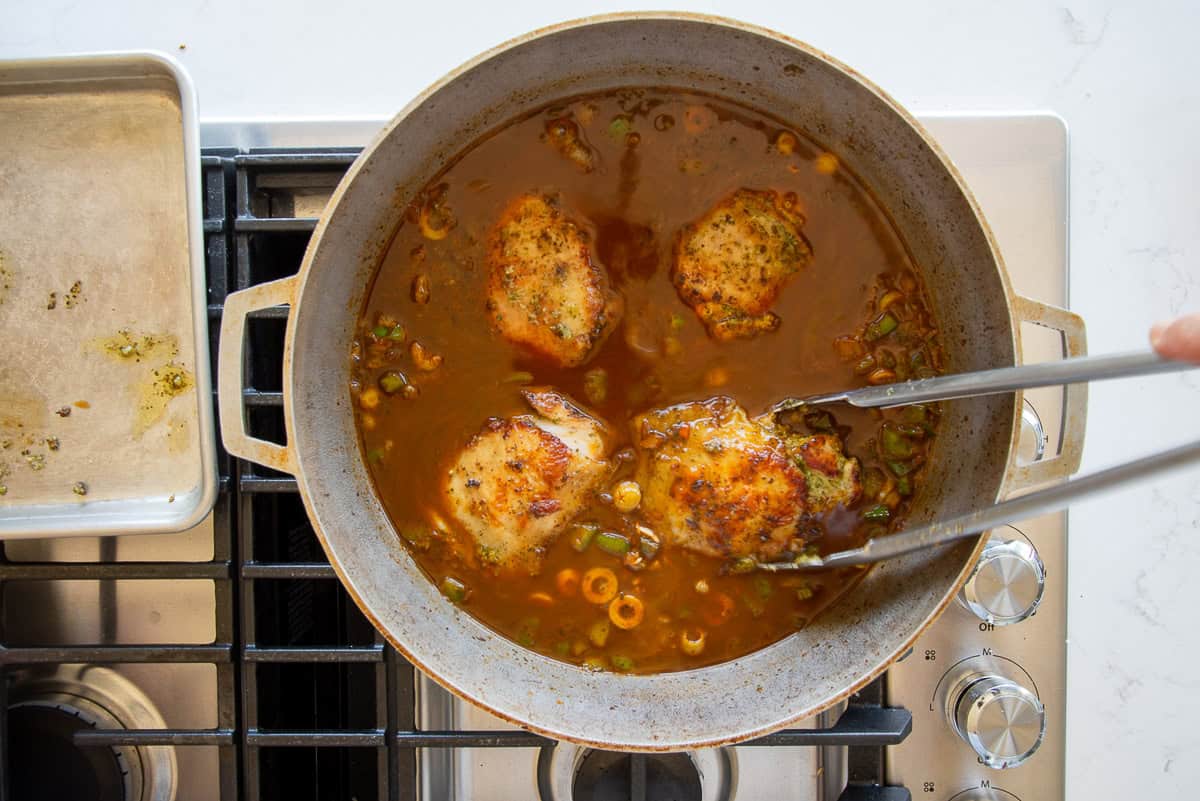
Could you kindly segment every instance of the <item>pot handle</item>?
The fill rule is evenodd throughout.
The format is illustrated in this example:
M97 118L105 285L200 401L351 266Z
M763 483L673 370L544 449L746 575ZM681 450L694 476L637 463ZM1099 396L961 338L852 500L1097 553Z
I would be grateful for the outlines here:
M257 285L229 294L226 298L222 317L218 350L218 401L221 435L226 450L234 456L284 472L293 473L291 453L288 447L252 437L247 433L243 401L244 378L246 374L244 360L244 333L248 316L251 312L280 305L292 305L296 286L295 276Z
M1065 479L1078 471L1081 462L1086 424L1086 414L1088 387L1086 383L1065 385L1064 395L1061 445L1057 454L1028 464L1015 467L1010 475L1009 492ZM1063 335L1064 357L1076 357L1086 355L1086 331L1083 319L1070 311L1021 296L1014 296L1012 306L1016 323L1028 322L1055 330Z

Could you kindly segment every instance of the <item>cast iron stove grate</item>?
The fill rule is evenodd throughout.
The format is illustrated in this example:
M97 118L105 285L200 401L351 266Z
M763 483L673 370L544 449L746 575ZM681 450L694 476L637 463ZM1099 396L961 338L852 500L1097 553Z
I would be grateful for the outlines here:
M222 799L347 799L387 801L416 798L418 748L552 747L552 741L524 731L421 731L416 727L414 668L385 643L344 592L312 533L292 478L230 457L219 449L220 493L214 513L214 559L209 562L115 562L35 563L10 561L0 545L0 625L4 618L3 587L12 581L179 579L215 582L215 642L196 646L165 643L129 645L19 646L9 642L0 627L0 801L13 801L7 732L6 689L11 668L33 664L206 663L216 666L218 707L215 729L93 730L75 734L77 745L134 745L217 746L219 754L219 786ZM212 149L202 159L211 346L214 362L223 303L228 292L296 273L322 204L357 154L353 149L253 151ZM757 740L757 746L849 745L849 785L839 801L903 801L912 797L906 789L883 786L883 747L903 741L912 726L908 711L882 707L882 679L858 694L837 724L826 730L787 730ZM281 369L286 307L252 313L248 327L244 406L252 435L283 441ZM645 761L655 757L635 755L629 761L629 799L652 798Z

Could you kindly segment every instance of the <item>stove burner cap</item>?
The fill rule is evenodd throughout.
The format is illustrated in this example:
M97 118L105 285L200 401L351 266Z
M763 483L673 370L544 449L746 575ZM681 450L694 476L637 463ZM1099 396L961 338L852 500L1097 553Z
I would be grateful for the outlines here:
M733 797L732 784L736 771L736 755L728 748L708 749L678 753L629 753L589 749L576 744L561 742L541 749L537 762L538 791L541 801L708 801L729 801Z
M66 707L32 705L15 707L8 712L9 758L13 797L25 801L55 801L59 799L94 799L98 801L122 801L126 796L125 774L129 772L120 753L105 747L78 748L71 740L75 732L93 727Z
M103 746L76 746L75 733L97 729L163 729L166 724L148 697L128 679L110 669L97 666L64 664L51 669L33 668L17 671L10 689L7 714L12 796L19 801L57 801L61 799L85 799L99 801L176 801L177 765L173 747L129 745Z
M659 754L633 754L592 750L585 753L577 768L572 788L572 801L630 801L635 798L659 801L702 801L701 779L696 766L689 756L681 753Z

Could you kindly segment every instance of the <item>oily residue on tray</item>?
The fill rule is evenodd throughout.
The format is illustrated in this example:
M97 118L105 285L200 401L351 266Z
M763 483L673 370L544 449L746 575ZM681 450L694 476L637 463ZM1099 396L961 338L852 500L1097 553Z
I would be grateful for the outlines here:
M21 489L29 490L29 474L40 473L64 458L70 460L74 453L72 445L79 445L79 440L66 435L67 429L55 428L64 425L50 414L45 399L2 397L0 401L0 490L0 497L22 494ZM87 483L77 480L70 489L79 500L88 493ZM58 418L69 417L70 407L64 406L54 411ZM83 409L91 406L85 402Z
M194 376L182 366L172 362L150 370L138 385L138 402L133 427L134 436L140 436L165 417L168 404L175 397L185 392L194 386Z
M167 432L166 439L168 452L172 454L180 454L186 451L190 440L191 427L187 418L180 415L174 415L167 421Z
M131 433L138 438L164 419L171 400L195 386L194 374L174 361L179 352L178 338L174 335L121 329L111 336L92 340L91 349L104 354L116 361L136 369L132 387L137 399ZM173 453L184 449L176 443L179 438L172 425L168 435L168 447ZM74 405L80 408L89 408L88 401L76 401Z
M93 347L119 360L139 362L152 359L171 359L179 354L178 341L174 335L165 335L149 333L135 333L123 328L112 336L93 340Z
M82 294L82 281L76 280L64 295L65 306L68 310L73 308L85 299Z
M0 435L6 438L19 435L45 427L48 415L45 401L42 397L0 395Z
M3 304L12 286L15 279L12 271L8 264L4 253L0 250L0 304Z
M11 482L18 470L38 472L44 469L51 452L59 450L62 441L57 437L46 435L48 415L44 399L39 397L15 396L0 396L0 496L8 495Z
M67 291L62 293L63 304L66 309L73 309L80 303L86 300L82 293L82 280L76 280ZM46 307L47 310L54 310L58 308L59 304L59 297L60 293L56 291L50 291L47 298Z

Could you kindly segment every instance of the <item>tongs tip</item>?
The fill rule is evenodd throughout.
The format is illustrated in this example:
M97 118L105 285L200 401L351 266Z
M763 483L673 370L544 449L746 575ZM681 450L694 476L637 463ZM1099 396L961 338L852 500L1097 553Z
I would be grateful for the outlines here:
M756 562L755 566L758 570L766 572L790 572L813 571L821 570L827 567L825 560L818 556L802 556L790 561L774 562Z
M773 405L769 410L770 414L775 415L810 407L836 402L848 400L848 393L843 392L810 396L799 398L786 398Z

